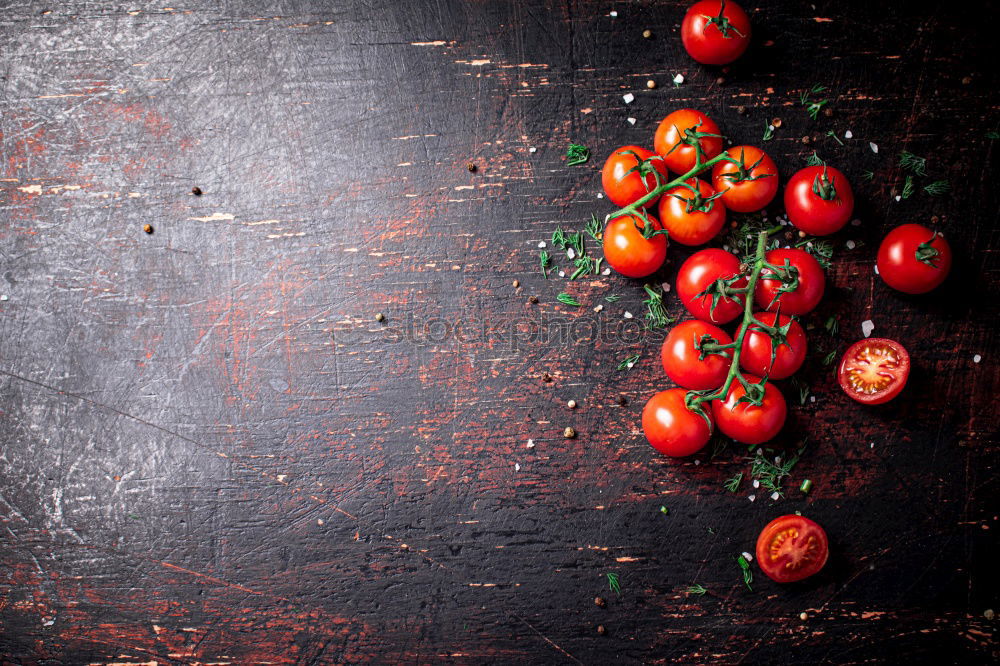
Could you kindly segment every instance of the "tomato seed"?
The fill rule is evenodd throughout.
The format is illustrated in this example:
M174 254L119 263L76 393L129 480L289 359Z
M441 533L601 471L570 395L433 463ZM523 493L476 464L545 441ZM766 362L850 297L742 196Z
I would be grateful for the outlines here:
M385 321L385 316L382 312L377 312L375 316L376 321L381 322Z
M606 605L606 601L603 597L597 596L594 600L595 605L599 607L605 607Z
M567 407L570 409L574 409L578 406L575 400L569 400L567 403Z
M648 80L646 83L646 87L649 89L653 89L656 88L657 83L653 80Z
M576 430L571 427L566 427L563 433L564 438L571 439L576 437Z
M642 33L642 37L646 39L648 39L652 38L652 31L648 29L644 29Z
M148 234L152 234L154 230L151 224L145 224L143 227L143 231Z
M191 193L195 196L200 196L204 193L203 192L200 187L196 186L192 188Z

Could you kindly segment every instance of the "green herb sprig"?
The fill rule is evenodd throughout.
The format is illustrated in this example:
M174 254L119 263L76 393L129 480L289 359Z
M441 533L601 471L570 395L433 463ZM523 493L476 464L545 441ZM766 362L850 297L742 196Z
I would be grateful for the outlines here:
M574 166L586 163L590 157L590 150L581 144L571 143L568 148L566 154L567 166Z

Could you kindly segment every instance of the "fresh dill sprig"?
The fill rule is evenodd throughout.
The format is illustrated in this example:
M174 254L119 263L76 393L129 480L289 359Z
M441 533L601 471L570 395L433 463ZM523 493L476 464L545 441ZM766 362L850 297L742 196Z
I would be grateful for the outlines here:
M830 365L836 360L837 351L833 350L826 355L822 360L822 363L825 367Z
M815 258L824 270L828 270L831 265L834 252L833 242L829 240L820 240L814 237L808 237L795 243L795 247L804 249Z
M612 303L619 301L621 299L621 295L617 294L612 294L610 295L605 297L605 301Z
M637 354L634 354L622 360L617 366L617 370L621 371L631 369L638 361L641 355Z
M723 484L725 489L732 493L736 493L742 481L744 475L743 472L740 472L728 480Z
M588 148L579 144L571 143L566 152L567 166L576 166L587 162L590 157L590 152Z
M602 225L595 214L591 213L591 219L586 223L585 230L595 241L602 241Z
M619 577L617 573L610 572L606 574L610 590L620 595L620 586Z
M665 505L661 505L659 511L661 514L665 515L669 514L669 510Z
M902 189L901 194L902 199L908 199L912 195L914 191L914 187L913 176L908 174L905 178L904 184Z
M593 272L594 262L591 258L585 255L580 255L574 261L574 265L577 267L569 279L574 280L582 276Z
M818 156L818 154L815 150L812 154L806 158L806 164L810 166L822 166L826 163Z
M760 452L755 456L750 458L751 462L750 476L758 480L761 486L769 491L779 493L779 496L783 496L782 483L783 479L787 477L798 462L805 447L805 441L795 455L787 460L778 459L778 462L773 462L764 457Z
M579 307L580 303L573 297L567 293L562 292L557 295L557 300L564 304L575 307Z
M648 310L646 316L648 329L662 328L675 321L667 315L663 302L663 292L661 287L653 287L647 283L644 287L648 297L643 302L647 307Z
M869 181L872 181L874 177L874 171L870 170L866 170L862 172L862 178Z
M686 593L700 596L707 593L707 589L699 584L695 584L686 588Z
M950 185L948 181L944 180L938 180L940 181L935 181L923 187L924 192L932 196L938 196L949 191Z
M753 580L753 574L749 563L745 557L741 554L737 559L738 564L742 572L744 583L749 591L754 591L751 584Z
M991 130L986 133L985 137L989 140L996 140L1000 139L1000 131L996 130Z
M926 158L920 157L908 151L901 151L899 158L899 164L902 168L907 169L919 176L926 176Z
M838 319L834 316L829 316L824 325L825 329L829 335L834 336L839 332L839 323Z
M539 255L541 270L544 276L547 280L548 274L548 270L551 265L551 257L549 253L545 250L540 250Z
M773 138L774 130L774 126L769 123L765 122L765 130L761 141L768 141Z
M826 136L827 136L835 140L839 144L842 146L846 145L842 141L834 130L829 130L826 132Z
M774 233L781 230L780 226L770 226L759 213L755 214L742 216L736 228L730 230L724 243L731 250L736 250L741 258L745 260L752 257L755 251L757 239L760 233L766 231L770 233ZM768 250L778 247L781 239L775 238L769 240L767 246Z
M800 94L800 103L806 110L811 119L816 120L821 109L830 101L826 98L819 100L811 100L811 95L821 93L825 91L826 87L818 84L813 86L809 91L805 91Z

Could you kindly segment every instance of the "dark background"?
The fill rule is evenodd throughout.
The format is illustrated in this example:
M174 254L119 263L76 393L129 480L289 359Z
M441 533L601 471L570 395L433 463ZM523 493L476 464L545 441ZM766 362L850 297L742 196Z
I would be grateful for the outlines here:
M677 31L686 2L202 2L169 4L0 2L0 654L16 664L111 662L206 663L460 662L585 663L985 663L997 658L996 623L983 613L997 606L997 501L998 143L985 135L1000 127L996 45L999 15L992 3L746 2L756 30L752 50L726 73L696 65L683 51ZM746 466L745 448L730 444L678 462L657 455L640 435L639 416L646 397L667 386L657 355L663 332L622 328L626 310L642 317L642 283L613 275L570 282L538 273L537 245L559 225L575 228L612 208L598 197L602 159L623 142L649 145L658 119L684 105L708 111L733 141L758 144L770 118L783 120L767 148L787 179L814 150L853 179L861 224L841 231L823 305L811 316L810 359L802 377L817 400L799 407L797 389L782 385L794 409L776 448L807 447L778 502L744 485L732 495L721 484ZM770 518L796 510L826 526L833 554L824 572L802 584L779 587L759 573L747 591L735 561ZM908 389L889 405L870 409L848 401L819 359L856 341L864 319L907 346L915 364ZM934 217L957 254L952 278L930 296L910 297L891 291L872 273L875 249L889 227ZM951 195L892 200L904 180L896 159L904 148L929 159L927 180L949 179ZM797 96L814 83L827 86L833 116L809 120ZM586 166L567 168L562 157L571 140L590 146L595 156ZM673 247L658 282L672 280L688 249ZM584 303L577 311L554 300L565 289ZM632 352L643 356L629 373L615 367ZM831 314L841 326L835 337L820 330ZM620 575L621 595L608 591L608 572ZM823 135L854 133L843 147ZM797 490L805 477L815 482L808 498ZM551 329L532 338L526 322Z

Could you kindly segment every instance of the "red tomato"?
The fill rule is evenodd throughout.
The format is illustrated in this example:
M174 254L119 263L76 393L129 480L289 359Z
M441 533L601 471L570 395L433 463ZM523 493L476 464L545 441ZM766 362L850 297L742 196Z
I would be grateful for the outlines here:
M650 150L634 145L628 145L620 148L612 153L606 160L602 169L602 186L609 199L619 207L624 207L636 201L657 187L656 172L660 174L663 183L668 182L666 166L662 159ZM659 197L655 197L643 206L648 207L654 205ZM639 168L639 162L654 158Z
M688 408L685 402L687 390L680 388L675 388L656 393L645 405L642 416L643 431L650 444L658 451L667 455L678 457L688 456L702 449L709 440L712 430L710 409L705 410L705 416Z
M668 245L667 237L661 233L646 239L643 234L644 222L636 216L629 215L616 218L607 223L603 236L603 248L606 261L610 266L623 275L634 278L645 277L657 271L662 265L665 259ZM650 225L654 231L661 231L662 227L657 219L649 214Z
M879 274L885 283L896 290L910 294L920 294L928 292L941 284L950 272L952 261L952 253L949 245L943 236L919 224L904 224L890 231L880 246L877 258L877 266Z
M703 0L690 7L682 22L681 33L683 45L691 57L702 64L721 65L733 62L743 54L750 43L751 27L749 18L743 9L737 4L723 0Z
M784 195L784 203L789 220L798 228L806 233L821 236L831 234L841 229L851 217L854 207L854 195L850 184L842 172L832 167L822 166L810 166L799 171L791 177L787 184Z
M722 200L728 209L741 213L754 212L762 209L774 199L779 187L778 170L772 159L760 149L752 146L738 146L727 150L728 154L738 160L739 164L726 161L719 162L712 169L712 183L715 190L723 193Z
M684 262L679 271L676 283L677 292L682 303L693 316L704 321L720 324L730 322L743 312L744 303L742 295L719 297L713 309L713 295L707 294L699 298L698 295L717 280L740 274L740 262L734 255L720 249L710 248L696 252ZM733 283L734 288L746 287L747 281L745 277Z
M708 242L718 234L726 220L726 207L718 198L711 199L717 194L708 183L695 177L687 181L688 185L680 185L665 192L660 202L658 210L660 220L669 233L671 239L683 245L700 245Z
M725 356L718 353L704 353L695 347L707 336L720 345L731 344L733 339L723 330L711 324L698 320L687 320L673 327L666 337L662 346L661 355L663 367L669 378L681 387L694 390L716 389L724 383L732 362L732 350L724 350Z
M800 515L790 514L777 518L766 525L759 535L755 549L757 562L764 573L775 582L784 583L800 581L820 571L828 560L828 538L823 528L813 521Z
M722 433L740 442L747 444L760 444L774 438L784 425L787 413L786 401L778 388L769 382L765 386L763 398L760 407L744 402L738 402L747 392L738 379L733 381L726 397L712 402L713 412L717 426ZM751 384L759 383L761 378L748 374L743 377Z
M780 268L785 265L786 259L794 271L794 277L798 280L794 290L782 291L785 286L780 279L764 279L775 274L768 268L763 269L755 287L755 300L758 306L769 311L777 311L779 307L781 313L791 315L803 315L813 310L822 298L825 288L825 276L822 268L816 259L804 250L792 248L788 249L775 249L767 252L765 256L767 262Z
M700 145L703 155L703 162L721 154L723 145L719 128L716 123L699 111L691 109L681 109L671 113L662 120L655 133L654 142L654 150L663 157L669 169L678 174L684 175L695 166L697 153L695 145ZM695 137L695 133L707 133L715 136Z
M768 326L781 328L788 327L784 335L785 341L780 343L774 351L774 359L772 364L773 338L756 324L752 324L746 334L741 348L740 365L745 371L758 375L767 376L771 379L783 379L789 377L797 371L804 362L807 350L807 340L801 325L795 320L783 314L779 316L772 312L763 312L754 314L756 319Z
M882 404L896 397L903 389L907 381L910 369L910 358L904 347L897 342L884 338L867 338L854 343L844 354L838 367L838 379L841 387L848 396L862 404Z

